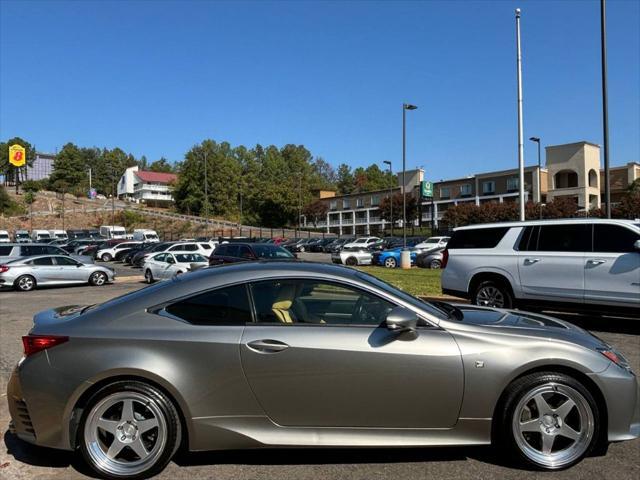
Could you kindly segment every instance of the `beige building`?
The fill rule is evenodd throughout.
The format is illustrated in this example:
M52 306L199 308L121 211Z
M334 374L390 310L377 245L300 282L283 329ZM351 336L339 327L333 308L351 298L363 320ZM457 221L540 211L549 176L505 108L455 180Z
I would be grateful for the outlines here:
M591 210L602 206L604 172L600 168L600 147L593 143L583 141L569 144L546 147L546 161L544 167L530 166L525 168L525 181L524 190L525 200L543 204L562 197L574 200L578 209ZM433 199L421 199L420 217L414 224L430 223L433 218L436 227L448 208L468 201L477 205L488 203L518 202L519 198L519 169L480 173L461 178L433 182ZM389 196L389 190L337 196L332 192L323 192L319 196L328 206L327 218L316 225L329 233L362 235L379 233L390 228L389 223L381 219L378 206L382 198ZM631 183L640 177L640 163L630 162L625 166L610 167L611 202L615 205ZM420 195L420 184L424 178L424 170L406 171L406 187L417 199ZM398 185L393 192L399 192L401 188L401 174L399 174ZM401 226L400 222L394 221L394 227Z

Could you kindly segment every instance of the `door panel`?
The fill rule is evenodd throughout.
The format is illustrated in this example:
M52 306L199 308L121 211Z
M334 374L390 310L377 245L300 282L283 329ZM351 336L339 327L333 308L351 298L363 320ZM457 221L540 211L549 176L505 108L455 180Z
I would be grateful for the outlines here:
M432 328L420 328L417 336L412 339L401 337L382 327L318 325L310 324L270 325L254 324L246 327L241 340L241 357L244 370L251 387L268 416L276 423L284 426L347 427L443 428L453 426L457 420L463 393L463 368L459 350L451 336L445 331ZM257 345L277 345L274 351L256 351Z

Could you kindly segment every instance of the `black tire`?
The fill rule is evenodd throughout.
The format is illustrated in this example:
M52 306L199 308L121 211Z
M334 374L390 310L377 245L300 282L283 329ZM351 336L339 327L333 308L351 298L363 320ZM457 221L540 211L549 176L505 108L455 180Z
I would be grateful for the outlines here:
M36 279L30 275L22 275L15 280L14 284L14 288L19 291L30 291L35 289L37 285Z
M472 301L475 305L509 309L514 308L514 300L510 289L502 282L498 282L491 280L487 280L479 283L473 293Z
M495 420L497 437L493 437L502 451L510 451L518 463L540 470L557 470L569 468L579 462L596 448L600 439L600 414L597 403L589 390L580 382L567 374L551 372L536 372L520 378L510 384L504 394L503 408L498 411ZM585 402L592 416L592 430L585 421L585 433L580 444L581 448L572 453L576 458L566 457L564 463L558 458L555 462L541 463L526 453L527 447L521 449L516 438L516 421L521 422L520 414L516 411L520 405L532 391L540 391L548 386L551 390L546 398L551 401L555 396L562 397L562 392L572 392ZM564 444L560 443L564 438L561 431L554 437L552 444L554 449L559 448L556 452L551 451L551 455L562 455ZM535 413L540 420L540 432L533 432L529 433L531 440L536 442L536 435L544 436L545 425L542 420L544 416L540 413ZM565 419L572 415L579 415L579 407L574 405L572 413L566 415ZM535 401L530 408L535 409ZM535 416L532 421L538 423ZM583 435L581 425L580 435ZM571 420L575 422L575 417ZM585 434L590 431L590 435Z
M99 272L94 272L89 278L89 284L92 286L100 286L104 285L108 282L108 278L106 274L103 272L101 272L97 271Z
M441 267L441 261L436 259L435 259L430 262L429 267L431 269L440 269Z
M349 257L345 260L345 264L349 266L357 266L358 264L358 260L354 257Z
M145 279L148 284L150 284L154 282L154 278L152 273L150 269L146 269L145 274Z
M181 426L178 413L172 401L161 391L145 383L136 381L118 381L103 387L91 396L83 410L77 434L77 442L84 461L99 477L112 480L131 480L146 479L158 474L164 469L178 449L181 439ZM141 394L157 406L163 417L166 430L166 443L153 462L144 471L133 474L115 474L106 470L104 466L98 463L91 454L87 445L85 429L88 421L93 408L100 402L110 396L122 393Z
M110 253L105 253L101 256L101 260L105 262L109 262L110 261L114 259Z

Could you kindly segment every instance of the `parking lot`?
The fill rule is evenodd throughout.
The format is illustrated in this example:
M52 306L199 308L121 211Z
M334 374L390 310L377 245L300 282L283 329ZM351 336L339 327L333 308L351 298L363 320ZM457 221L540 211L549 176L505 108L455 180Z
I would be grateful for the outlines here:
M236 451L183 454L176 459L159 478L259 479L263 478L318 479L412 479L425 478L496 479L553 477L563 479L604 478L632 479L640 476L640 440L610 446L607 456L587 459L572 469L555 473L536 473L523 471L511 465L508 458L489 448L379 449L318 449ZM88 472L73 454L35 447L20 441L7 432L9 415L4 397L8 378L13 367L21 355L22 347L20 337L30 329L32 316L37 312L54 306L96 303L143 287L140 270L116 264L112 264L118 271L118 281L114 284L102 287L75 287L37 290L33 292L21 293L10 291L0 292L0 391L3 398L0 404L0 423L6 448L0 450L0 478L13 479L31 478L54 479L86 478ZM583 317L563 315L565 319L576 322L617 347L626 355L635 371L640 371L640 326L637 321L603 317ZM302 259L327 262L327 254L301 254Z

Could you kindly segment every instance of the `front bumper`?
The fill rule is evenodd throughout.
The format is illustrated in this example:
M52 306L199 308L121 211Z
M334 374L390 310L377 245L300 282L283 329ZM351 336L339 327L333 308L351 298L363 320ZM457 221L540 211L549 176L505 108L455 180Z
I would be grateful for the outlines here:
M640 389L636 375L612 363L605 371L595 374L590 374L589 377L595 382L602 392L607 405L608 417L608 433L607 437L609 442L616 442L634 439L640 437Z

